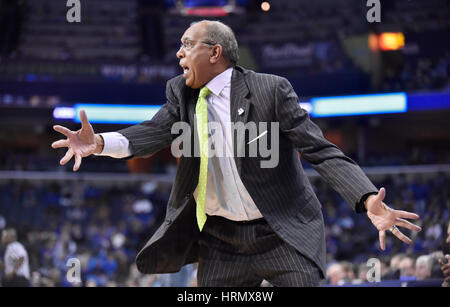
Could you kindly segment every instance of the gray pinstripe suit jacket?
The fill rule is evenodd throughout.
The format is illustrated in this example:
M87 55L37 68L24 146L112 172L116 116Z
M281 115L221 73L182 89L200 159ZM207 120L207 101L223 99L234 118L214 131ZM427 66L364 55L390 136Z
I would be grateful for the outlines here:
M274 168L260 168L261 157L235 157L237 169L244 184L261 213L276 233L286 242L296 248L296 250L316 263L323 273L325 268L325 243L323 218L321 212L321 206L303 170L298 154L298 151L342 197L357 211L363 211L360 207L362 196L378 191L360 168L334 145L326 140L320 130L310 119L308 113L299 107L299 100L290 83L284 78L272 75L258 73L236 66L233 70L231 84L231 100L230 113L232 122L279 122L280 131L279 140L279 165ZM199 233L195 215L195 201L192 194L197 185L200 159L195 157L181 157L173 187L168 202L165 221L137 255L136 262L139 272L148 273L177 272L184 264L197 262ZM133 156L148 156L170 145L177 136L171 134L172 123L183 121L191 125L193 131L196 103L199 91L186 87L184 78L180 75L168 81L166 89L167 102L151 120L118 131L129 139ZM249 143L248 136L233 137L235 151L239 142ZM242 115L238 115L238 108L246 110ZM270 140L270 125L268 125L268 139Z

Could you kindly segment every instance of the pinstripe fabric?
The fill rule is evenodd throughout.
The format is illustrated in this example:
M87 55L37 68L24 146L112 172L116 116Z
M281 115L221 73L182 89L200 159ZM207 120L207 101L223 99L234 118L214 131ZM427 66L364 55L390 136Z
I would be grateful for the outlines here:
M298 155L298 151L343 198L354 210L360 201L362 196L371 192L377 192L376 188L357 165L334 145L326 140L318 127L311 121L307 112L299 107L298 98L289 82L284 78L272 75L255 73L237 66L233 71L231 83L230 119L234 122L274 122L279 122L280 129L279 142L279 164L274 168L261 168L259 163L267 158L259 157L235 157L236 166L242 181L258 208L271 228L283 241L317 265L324 277L325 259L325 236L321 206L303 170ZM182 157L179 166L167 207L166 220L138 254L136 261L138 269L144 273L176 272L182 265L197 261L198 257L198 228L195 221L195 204L192 195L197 183L200 158ZM182 75L168 81L166 89L167 102L152 120L118 131L129 139L133 156L148 156L169 145L177 135L171 135L170 131L172 124L178 121L189 123L194 132L195 106L199 91L186 87ZM248 135L232 135L235 154L239 145L243 146L248 153ZM271 128L268 124L267 140L270 149ZM239 107L245 110L242 116L237 115ZM192 144L197 135L192 134Z
M302 255L294 248L282 240L263 219L246 223L231 221L221 217L213 216L208 218L207 223L200 237L198 277L199 286L259 286L264 278L275 286L318 286L320 281L320 270L313 262Z

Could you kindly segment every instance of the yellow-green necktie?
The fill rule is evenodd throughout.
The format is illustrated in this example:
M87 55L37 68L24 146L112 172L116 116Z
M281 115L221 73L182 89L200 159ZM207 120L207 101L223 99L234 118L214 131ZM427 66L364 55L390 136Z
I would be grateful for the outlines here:
M206 95L210 94L210 91L205 85L200 91L196 107L196 112L197 128L199 139L199 144L201 156L199 176L196 213L198 226L201 232L206 220L205 206L206 198L207 177L208 165L208 123Z

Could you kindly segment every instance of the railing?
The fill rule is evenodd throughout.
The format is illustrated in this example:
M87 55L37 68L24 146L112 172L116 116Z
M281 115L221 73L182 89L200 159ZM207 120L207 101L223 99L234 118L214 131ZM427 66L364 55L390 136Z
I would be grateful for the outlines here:
M0 180L34 180L57 181L65 180L66 181L77 181L81 180L88 181L115 182L133 182L154 181L172 183L175 177L175 174L144 174L122 173L85 173L81 172L77 173L72 172L20 171L0 171ZM378 177L388 175L395 175L402 174L409 175L422 174L425 176L440 173L450 173L450 164L442 164L438 165L423 165L401 166L362 167L363 171L370 177ZM305 169L306 175L311 178L315 178L320 176L314 169Z
M123 173L88 173L56 172L34 171L0 171L0 180L14 180L59 181L84 181L107 182L134 182L155 181L172 183L174 179L174 175L170 174L167 175L163 174L145 174Z
M443 279L429 279L427 280L404 281L400 280L389 280L377 282L368 282L357 284L331 285L324 285L321 287L440 287L443 282Z

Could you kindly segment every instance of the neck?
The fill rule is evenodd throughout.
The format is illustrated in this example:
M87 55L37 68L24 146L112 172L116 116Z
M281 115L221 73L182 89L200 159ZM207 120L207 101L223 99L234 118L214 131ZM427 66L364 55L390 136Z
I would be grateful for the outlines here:
M222 65L217 65L212 71L211 77L209 81L208 82L213 79L218 75L222 73L226 70L232 66Z

